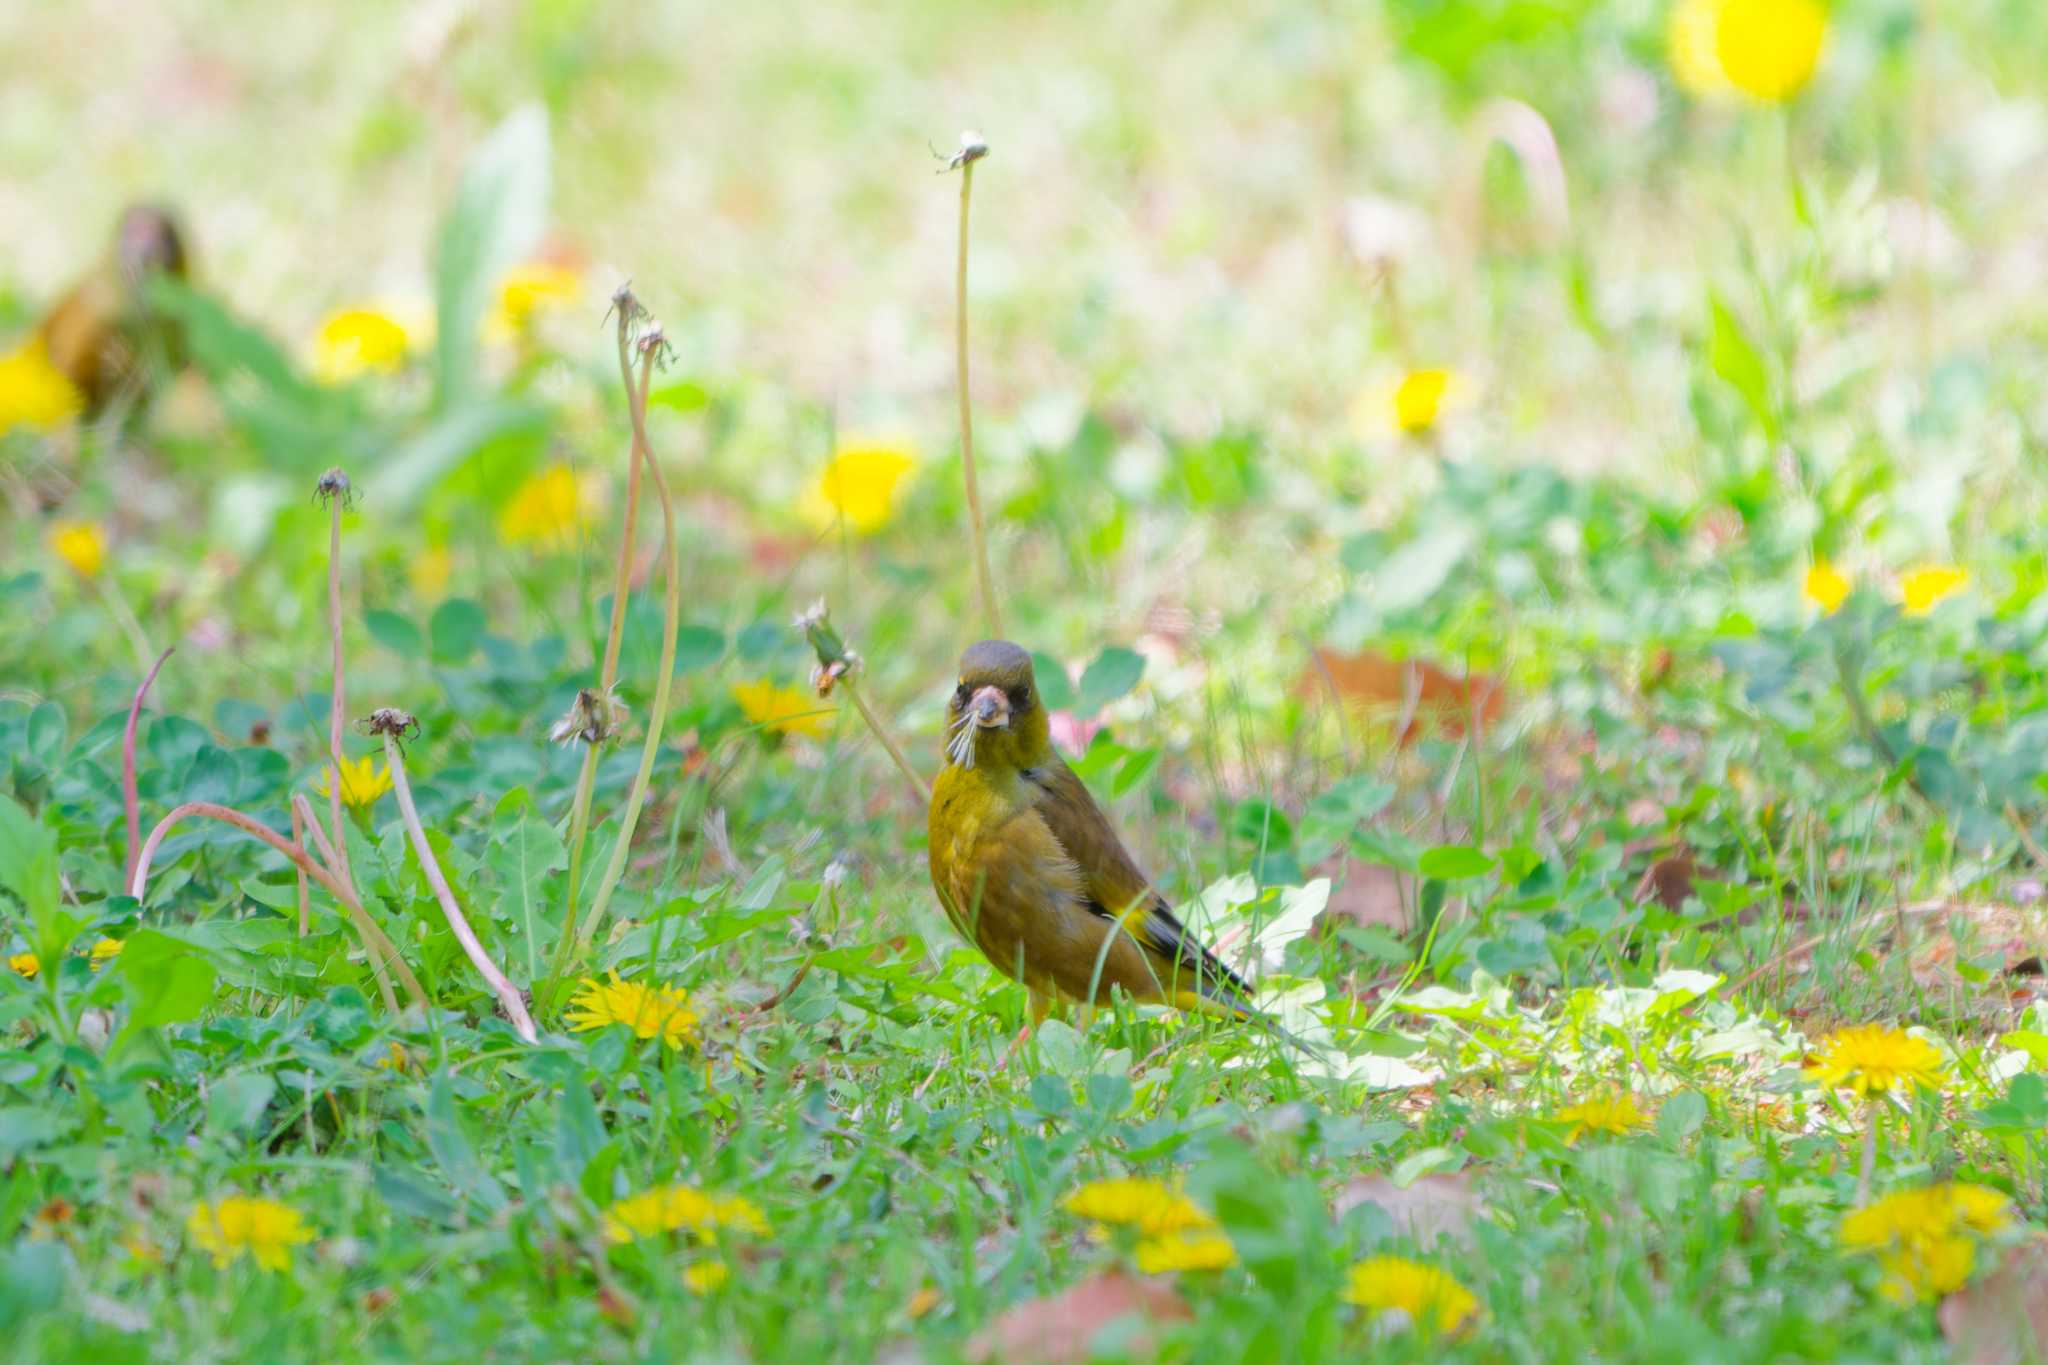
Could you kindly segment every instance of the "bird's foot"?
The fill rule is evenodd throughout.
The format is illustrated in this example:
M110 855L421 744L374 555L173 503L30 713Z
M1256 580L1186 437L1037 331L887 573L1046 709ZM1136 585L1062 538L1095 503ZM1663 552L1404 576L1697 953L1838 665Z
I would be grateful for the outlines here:
M1033 1034L1038 1021L1034 1019L1027 1022L1014 1037L998 1064L998 1070L1006 1070Z

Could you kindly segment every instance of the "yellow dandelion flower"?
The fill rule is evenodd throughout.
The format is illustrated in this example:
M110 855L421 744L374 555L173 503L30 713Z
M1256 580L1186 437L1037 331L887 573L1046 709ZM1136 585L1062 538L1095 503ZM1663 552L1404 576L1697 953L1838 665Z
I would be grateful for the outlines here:
M1715 53L1722 73L1734 87L1761 101L1777 102L1789 99L1808 83L1817 66L1826 34L1828 14L1818 0L1722 0L1715 21Z
M292 1247L314 1239L298 1211L278 1201L260 1197L230 1196L210 1204L202 1202L194 1208L186 1227L194 1246L211 1254L216 1267L226 1267L246 1251L262 1269L276 1271L290 1268Z
M1234 1246L1228 1237L1219 1232L1192 1232L1142 1240L1135 1249L1135 1263L1141 1272L1151 1274L1185 1271L1222 1270L1235 1263L1237 1258Z
M1829 1088L1846 1088L1861 1096L1880 1096L1915 1085L1938 1090L1943 1082L1944 1062L1935 1046L1902 1030L1875 1025L1844 1028L1824 1039L1816 1051L1818 1060L1805 1071L1807 1078Z
M558 552L573 548L595 520L601 504L600 485L594 477L580 475L564 463L554 463L529 476L513 493L498 516L500 535L508 544Z
M492 342L505 343L522 339L530 332L536 318L543 313L562 310L576 305L583 297L583 279L580 272L556 262L536 260L515 267L500 280L493 310L485 319L484 334Z
M373 757L367 755L357 760L342 759L340 767L342 802L352 808L365 808L371 805L385 792L390 790L393 784L388 768L376 763ZM321 773L319 792L324 798L331 794L331 767Z
M1902 1304L1939 1297L1959 1290L1967 1283L1974 1265L1976 1250L1973 1241L1959 1236L1947 1236L1924 1241L1882 1253L1879 1261L1887 1275L1880 1288L1887 1297Z
M862 444L841 446L806 495L801 510L815 526L830 527L842 520L857 533L870 534L887 524L894 511L901 485L916 463L908 447L898 444Z
M1646 1126L1648 1120L1632 1095L1623 1091L1591 1097L1558 1111L1553 1117L1553 1121L1570 1124L1567 1142L1575 1142L1588 1132L1599 1132L1621 1137Z
M1975 1245L1968 1234L1987 1235L2004 1229L2010 1222L2010 1203L2001 1192L1968 1183L1945 1183L1895 1192L1845 1216L1839 1231L1839 1241L1845 1251L1877 1254L1885 1271L1884 1293L1902 1302L1935 1297L1963 1287L1974 1265Z
M1214 1220L1175 1187L1151 1178L1113 1178L1087 1182L1069 1193L1061 1202L1066 1211L1101 1225L1133 1227L1143 1238L1157 1239L1190 1232L1208 1232L1215 1228Z
M1351 1266L1341 1296L1345 1301L1378 1313L1398 1311L1406 1315L1409 1323L1437 1335L1450 1333L1478 1312L1477 1298L1441 1269L1401 1257L1384 1255L1367 1258Z
M322 323L315 336L313 348L313 372L323 383L341 384L370 373L392 373L402 366L412 342L405 326L389 313L368 307L351 307L331 313Z
M606 982L587 977L571 1002L572 1010L567 1019L577 1031L591 1031L620 1023L632 1029L638 1038L647 1040L659 1038L668 1048L679 1049L696 1038L700 1017L689 1007L689 997L680 987L651 987L636 981L623 981L614 971Z
M32 979L38 975L40 968L39 958L33 953L22 953L8 956L7 967L21 977Z
M45 344L38 336L0 357L0 437L19 427L47 431L62 425L83 410L84 397L50 358Z
M685 1288L694 1294L705 1295L718 1291L729 1281L730 1275L729 1267L721 1261L696 1261L685 1267L681 1277Z
M797 688L780 686L767 679L731 685L730 693L749 723L771 733L820 738L830 733L832 710L812 694Z
M1453 379L1451 372L1443 368L1426 368L1408 372L1398 382L1391 397L1395 427L1404 434L1414 435L1430 431L1437 423Z
M1948 564L1925 564L1911 569L1901 576L1899 584L1904 612L1909 615L1925 615L1942 601L1964 590L1970 581L1968 569Z
M403 1073L409 1070L411 1066L410 1059L404 1048L397 1041L388 1041L386 1054L378 1059L376 1066L380 1069Z
M753 1203L741 1196L711 1195L686 1184L676 1183L642 1192L614 1202L603 1215L606 1237L618 1244L671 1232L683 1232L704 1243L716 1242L719 1229L730 1229L758 1237L768 1236L771 1230L765 1218Z
M2011 1222L2011 1202L2003 1193L1987 1187L1964 1182L1953 1182L1947 1186L1957 1222L1975 1232L1986 1235L2004 1230Z
M119 956L124 946L124 942L103 936L95 942L90 951L91 970L97 972L108 962Z
M47 543L50 551L82 579L91 579L97 577L104 566L107 550L105 534L97 524L85 521L68 521L54 524L48 533Z
M1723 0L1680 0L1670 11L1666 31L1667 57L1676 83L1685 93L1702 98L1732 97L1736 90L1723 71L1717 49L1717 37Z
M1816 560L1806 572L1802 585L1802 596L1810 603L1819 608L1823 615L1832 615L1839 610L1852 591L1852 581L1828 560Z

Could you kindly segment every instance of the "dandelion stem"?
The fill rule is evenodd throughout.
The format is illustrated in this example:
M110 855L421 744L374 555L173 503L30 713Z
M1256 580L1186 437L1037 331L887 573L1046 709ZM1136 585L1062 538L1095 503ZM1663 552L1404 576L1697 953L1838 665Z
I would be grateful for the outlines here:
M143 843L130 884L130 893L137 901L143 901L154 853L171 829L187 817L197 816L224 822L268 844L321 884L342 903L362 937L374 966L376 952L381 949L398 973L415 1003L425 1007L427 1000L424 991L389 939L368 915L350 888L302 847L292 843L245 813L212 802L189 802L172 809L157 825ZM387 1003L395 1010L395 1001L387 996ZM317 824L313 832L319 838Z
M599 697L609 700L615 683L630 589L630 572L640 490L641 464L638 456L639 436L629 438L629 473L607 640L600 666ZM566 943L576 920L584 852L600 742L588 742L572 806L569 845L569 865L566 883L567 903L562 941ZM637 303L624 293L614 304L618 315L617 344L621 369L626 378L630 406L632 391L629 352L632 324L640 312Z
M133 697L124 730L122 746L123 790L127 837L127 854L125 875L132 881L141 843L138 790L136 768L136 739L140 711L147 693L173 649L167 647L148 670Z
M349 864L342 822L343 775L341 745L345 703L345 665L341 603L340 568L341 519L347 496L335 495L327 498L330 515L330 534L328 576L328 606L332 670L329 743L330 768L329 803L337 876L353 889L352 869Z
M1863 1139L1857 1190L1855 1201L1858 1208L1868 1203L1876 1161L1879 1115L1879 1106L1875 1101L1866 1106L1867 1118Z
M295 829L302 829L312 842L313 850L322 861L330 876L339 880L333 848L309 800L301 793L294 792L291 799ZM397 1007L387 976L386 959L397 962L401 971L406 970L394 944L379 931L374 942L369 937L364 938L366 953L379 988L389 1007L395 1014ZM302 867L300 873L302 881L306 873ZM383 945L381 950L376 949L377 942Z
M672 499L646 434L645 409L654 363L660 347L645 346L637 388L629 368L621 367L627 386L635 446L655 487L663 515L664 619L662 651L639 764L627 801L608 865L590 909L577 933L576 952L582 954L602 922L610 898L622 874L659 746L670 693L679 628L680 568Z
M386 731L383 740L387 763L404 824L424 875L442 909L450 927L467 956L491 988L516 1032L529 1044L537 1042L537 1032L519 992L485 951L459 906L433 852L416 811L397 736Z
M835 685L846 691L868 727L885 749L901 773L924 804L929 805L931 798L930 788L911 766L895 740L872 711L855 686L851 677L841 677Z
M956 373L964 482L980 596L991 636L1001 637L1003 630L987 552L984 518L980 500L973 446L969 373L967 292L971 187L976 156L970 156L964 148L959 163L961 181L956 278Z

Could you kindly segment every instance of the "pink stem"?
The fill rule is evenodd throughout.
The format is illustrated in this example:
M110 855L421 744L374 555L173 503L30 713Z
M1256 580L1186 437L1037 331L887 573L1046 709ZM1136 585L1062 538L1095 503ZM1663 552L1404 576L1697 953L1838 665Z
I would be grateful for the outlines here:
M343 880L353 885L342 824L343 774L342 770L341 735L344 723L345 695L344 657L339 562L343 498L335 497L330 500L330 549L328 585L332 670L332 687L330 717L330 755L331 763L329 799L336 871Z
M224 822L266 843L316 880L346 907L366 941L366 951L384 950L418 1005L426 1005L425 993L388 938L369 918L354 895L302 847L291 843L266 826L238 810L209 802L189 802L172 809L156 826L142 845L129 893L138 901L143 900L152 861L158 847L174 826L191 815Z
M434 892L451 929L474 966L490 986L520 1037L529 1044L537 1042L537 1032L519 992L488 956L457 903L427 839L416 810L396 736L386 732L384 739L387 762L404 824L426 880Z
M139 804L136 770L136 738L140 711L147 693L173 648L166 648L159 656L134 694L124 731L122 751L124 804L126 816L127 846L126 876L132 881L141 843Z

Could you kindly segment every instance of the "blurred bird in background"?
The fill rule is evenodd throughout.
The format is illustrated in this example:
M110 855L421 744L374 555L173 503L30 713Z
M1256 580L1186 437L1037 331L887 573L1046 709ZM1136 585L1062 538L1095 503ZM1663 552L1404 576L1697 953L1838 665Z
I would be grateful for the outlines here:
M176 324L153 302L152 286L159 278L185 279L189 263L186 235L171 210L152 204L135 204L123 211L113 243L98 262L57 299L32 333L53 367L65 376L84 401L84 414L91 417L117 405L134 406L164 384L183 363L183 339Z
M951 922L1002 972L1030 987L1035 1021L1058 999L1094 1005L1119 988L1134 999L1243 1018L1259 1018L1246 983L1186 929L1140 870L1081 781L1051 746L1046 711L1037 694L1030 654L1014 643L984 640L965 651L947 714L947 764L935 783L929 813L929 865L936 891Z

